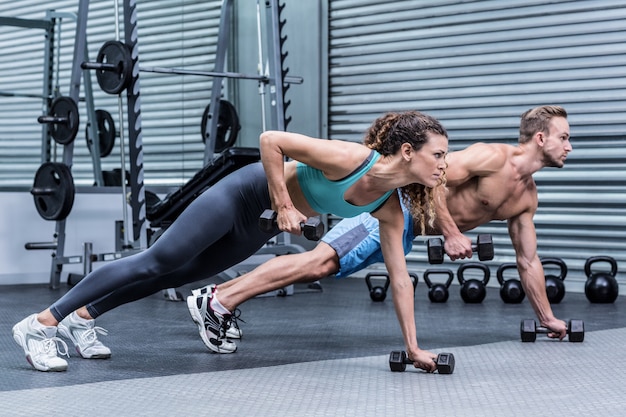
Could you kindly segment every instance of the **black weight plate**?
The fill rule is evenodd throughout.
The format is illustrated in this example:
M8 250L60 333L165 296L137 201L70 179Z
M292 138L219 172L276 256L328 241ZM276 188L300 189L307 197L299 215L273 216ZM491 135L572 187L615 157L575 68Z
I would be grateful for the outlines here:
M102 158L110 155L114 147L115 143L116 132L113 118L109 112L105 110L98 109L95 112L97 124L97 129L99 142L100 156ZM92 149L92 142L89 135L89 124L86 128L87 147L88 147L90 154Z
M228 100L220 100L220 107L214 153L220 153L235 144L238 134L238 133L241 128L235 107ZM201 124L201 132L203 142L206 142L207 134L207 121L210 108L210 103L206 108L203 114Z
M46 220L64 220L69 214L73 205L75 192L75 188L72 175L70 169L65 164L53 162L47 162L42 164L36 173L34 183L30 193L33 194L36 208L41 217Z
M96 72L97 81L101 89L108 94L117 95L127 88L131 80L132 74L132 60L130 52L128 48L124 43L117 41L108 41L103 44L98 53L97 60L98 63L110 64L115 66L117 70L103 69L97 69Z
M59 144L64 145L71 143L75 138L77 134L79 125L79 117L78 108L74 100L69 97L60 96L54 99L51 105L49 115L56 118L64 118L66 122L54 123L50 123L50 133L53 139Z

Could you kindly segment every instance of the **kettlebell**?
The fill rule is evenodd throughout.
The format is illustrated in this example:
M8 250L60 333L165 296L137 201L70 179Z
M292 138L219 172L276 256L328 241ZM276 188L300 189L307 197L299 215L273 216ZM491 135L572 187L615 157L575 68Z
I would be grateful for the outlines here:
M619 293L619 286L616 279L616 275L618 270L617 263L614 258L607 256L595 256L587 259L584 266L585 273L588 278L585 284L585 295L591 303L613 303L616 299ZM610 272L599 271L593 272L591 266L599 262L608 262L611 268Z
M546 284L546 291L549 302L553 304L557 304L561 302L565 294L564 280L567 274L568 270L567 266L561 258L555 257L547 257L541 258L541 262L544 268L544 272ZM554 265L558 267L560 271L558 276L549 274L550 275L545 275L545 265Z
M365 278L365 281L369 290L370 297L372 301L377 302L381 302L385 300L386 296L387 290L390 284L390 280L388 274L380 273L368 273ZM372 277L381 277L385 280L383 286L377 285L373 285L371 281Z
M458 280L461 285L461 289L460 291L462 299L467 303L481 303L486 296L486 286L490 277L490 269L484 264L475 262L462 263L457 272ZM465 279L464 274L467 269L477 269L483 272L483 276L482 280L476 279Z
M377 302L381 302L385 300L387 293L388 288L390 284L390 279L388 274L384 273L368 273L365 278L365 281L369 290L370 297L372 301ZM383 286L377 285L373 285L371 278L374 277L383 277L385 281ZM413 285L414 293L418 282L418 276L414 273L408 273L412 281Z
M511 304L517 304L522 302L525 297L525 292L520 280L516 278L504 279L504 273L506 270L513 269L517 270L517 263L504 263L499 266L497 270L497 280L501 286L500 291L500 295L503 302Z
M454 277L454 273L448 269L427 269L424 273L423 277L425 282L429 289L428 296L431 302L436 303L445 303L449 297L449 291L448 289L452 282ZM437 283L433 284L430 278L430 276L436 274L443 274L448 276L447 282L443 283Z

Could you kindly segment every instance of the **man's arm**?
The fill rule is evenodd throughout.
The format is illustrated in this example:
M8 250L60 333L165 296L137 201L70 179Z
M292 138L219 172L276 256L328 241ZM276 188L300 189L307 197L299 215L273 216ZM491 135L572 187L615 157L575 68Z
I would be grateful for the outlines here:
M446 170L447 187L454 188L461 187L469 181L477 177L485 177L499 171L506 160L506 156L493 146L482 143L476 143L462 150L450 153L447 157L448 166ZM444 248L451 260L463 259L472 257L472 242L458 227L448 209L447 200L448 189L443 187L435 187L435 206L437 227L445 238Z
M554 315L546 293L545 278L544 271L537 252L537 241L532 212L525 212L508 220L508 225L509 233L516 255L516 261L522 284L530 302L542 326L549 328L562 340L566 335L567 328L565 322L556 318Z
M434 192L436 219L436 224L441 233L444 237L444 249L452 261L472 257L472 244L470 239L461 232L451 215L448 209L446 195L447 197L448 190L442 186L438 186L434 188Z

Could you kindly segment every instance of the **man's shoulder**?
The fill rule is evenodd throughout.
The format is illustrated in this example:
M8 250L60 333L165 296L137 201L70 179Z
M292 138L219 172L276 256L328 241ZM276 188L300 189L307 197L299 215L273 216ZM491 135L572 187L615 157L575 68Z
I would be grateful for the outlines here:
M476 142L467 147L469 149L486 150L490 150L496 152L511 152L518 148L518 146L511 144L499 142Z

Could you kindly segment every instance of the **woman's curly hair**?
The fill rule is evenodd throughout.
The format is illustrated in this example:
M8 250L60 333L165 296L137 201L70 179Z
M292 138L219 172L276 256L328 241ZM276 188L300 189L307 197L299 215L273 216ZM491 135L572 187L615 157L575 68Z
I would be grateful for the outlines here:
M432 117L417 111L408 111L404 112L390 112L376 119L365 134L364 145L375 150L384 156L395 154L404 142L410 144L414 150L419 151L428 140L427 134L428 132L448 137L447 132L441 123ZM434 228L435 216L434 194L432 188L415 183L401 187L401 193L403 201L410 211L415 224L420 223L421 233L425 234L427 220L430 228ZM445 171L437 186L445 186Z

